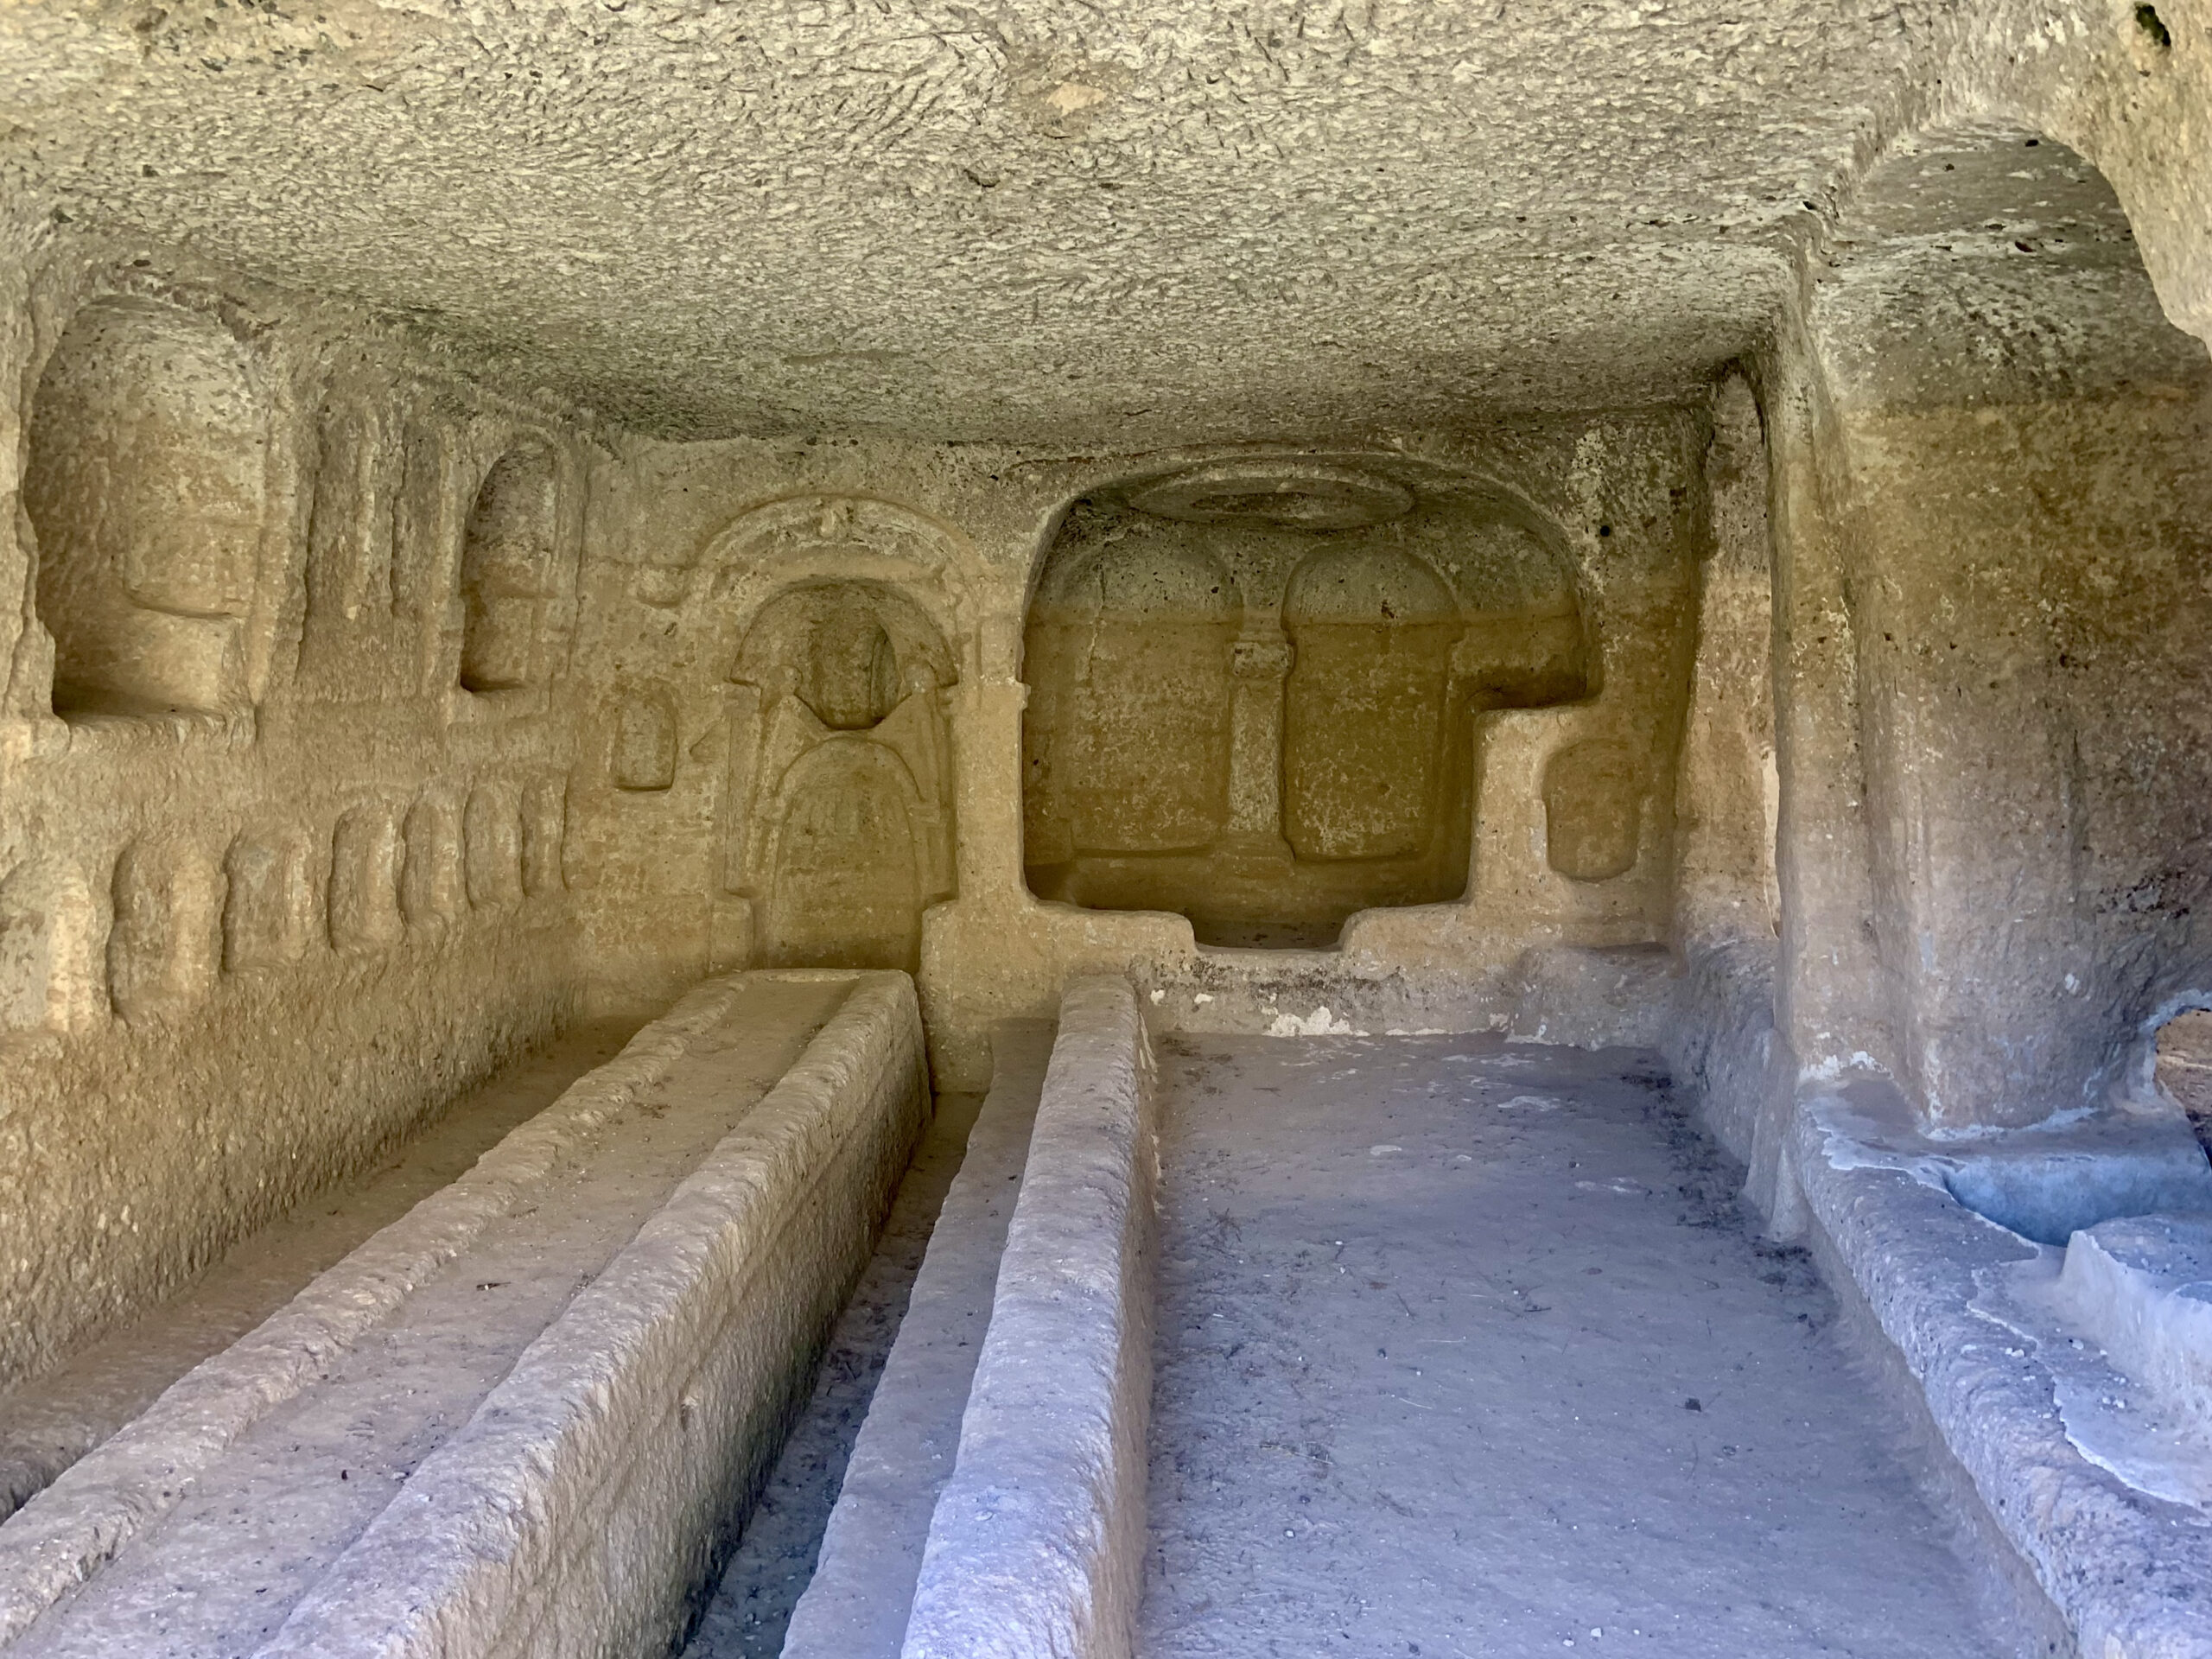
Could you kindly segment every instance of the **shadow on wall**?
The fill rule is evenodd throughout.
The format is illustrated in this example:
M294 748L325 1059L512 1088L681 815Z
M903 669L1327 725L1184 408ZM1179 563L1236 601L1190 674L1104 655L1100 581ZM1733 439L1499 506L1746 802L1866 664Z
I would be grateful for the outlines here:
M1295 459L1229 461L1097 493L1075 503L1047 556L1027 622L1024 799L1027 878L1038 897L1097 909L1179 911L1204 944L1325 947L1355 911L1455 899L1466 890L1472 817L1473 718L1484 710L1573 702L1591 692L1582 613L1571 568L1550 528L1472 483L1410 482L1365 467ZM1606 764L1593 754L1561 772L1561 804L1571 811ZM1599 827L1569 861L1617 874L1616 836Z

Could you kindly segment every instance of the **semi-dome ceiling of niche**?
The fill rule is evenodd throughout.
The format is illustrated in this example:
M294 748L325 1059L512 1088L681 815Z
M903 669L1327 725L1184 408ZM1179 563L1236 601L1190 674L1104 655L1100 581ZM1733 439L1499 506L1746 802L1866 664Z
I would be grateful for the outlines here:
M643 429L678 436L878 425L948 438L1139 442L1463 420L1471 407L1616 406L1682 393L1761 331L1781 287L1786 231L1827 194L1931 39L1940 6L1872 0L1595 8L1563 0L1003 0L995 6L615 0L558 5L338 0L304 9L124 1L0 9L0 145L74 222L130 226L257 274L359 299L522 358L543 383Z

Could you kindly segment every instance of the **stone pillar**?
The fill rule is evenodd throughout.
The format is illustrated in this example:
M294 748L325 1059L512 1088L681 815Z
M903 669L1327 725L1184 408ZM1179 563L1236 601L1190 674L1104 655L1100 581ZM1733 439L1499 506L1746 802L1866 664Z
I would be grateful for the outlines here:
M1272 614L1252 622L1233 647L1228 833L1222 849L1244 858L1288 862L1293 855L1281 831L1282 725L1286 682L1294 661L1294 648Z
M1713 439L1706 463L1711 497L1712 541L1700 563L1697 644L1676 787L1677 846L1673 943L1685 955L1723 943L1746 939L1770 945L1776 932L1772 783L1776 776L1771 682L1772 589L1767 508L1768 460L1756 402L1741 373L1731 375L1715 397Z

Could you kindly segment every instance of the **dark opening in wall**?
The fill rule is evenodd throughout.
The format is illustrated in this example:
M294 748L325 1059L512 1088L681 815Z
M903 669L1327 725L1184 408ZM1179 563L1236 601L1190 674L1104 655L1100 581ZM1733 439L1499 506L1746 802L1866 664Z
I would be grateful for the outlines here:
M460 574L465 619L459 683L474 693L509 690L531 683L540 675L539 650L545 606L552 587L557 518L557 462L550 448L532 442L510 450L492 467L479 492L467 520Z
M1552 537L1523 511L1475 487L1412 483L1360 467L1300 460L1230 461L1084 499L1071 509L1037 586L1026 639L1025 824L1027 876L1038 896L1098 909L1169 910L1187 915L1201 944L1292 948L1327 946L1356 910L1453 899L1465 891L1471 830L1472 719L1484 709L1571 701L1587 692L1581 613L1570 570Z
M75 315L46 365L32 408L23 499L38 539L37 612L56 645L52 707L61 715L225 710L244 699L244 621L251 606L266 498L268 416L239 342L213 319L173 305L120 297L93 302Z

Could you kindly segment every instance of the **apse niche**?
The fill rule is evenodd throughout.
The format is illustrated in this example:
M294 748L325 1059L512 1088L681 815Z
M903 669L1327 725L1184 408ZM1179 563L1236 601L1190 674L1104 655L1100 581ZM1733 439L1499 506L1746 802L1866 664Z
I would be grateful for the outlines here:
M1486 709L1573 701L1587 692L1582 619L1569 564L1527 510L1479 488L1305 460L1226 462L1104 492L1074 503L1047 557L1027 620L1024 858L1037 896L1096 909L1173 911L1188 916L1201 944L1268 948L1325 948L1357 910L1452 900L1465 892L1471 830L1474 716Z
M757 718L740 723L734 787L724 822L726 884L754 905L756 966L918 968L923 911L954 892L950 748L942 690L955 681L954 661L941 632L917 604L891 588L864 582L828 582L791 588L764 606L747 630L731 678L757 698Z

